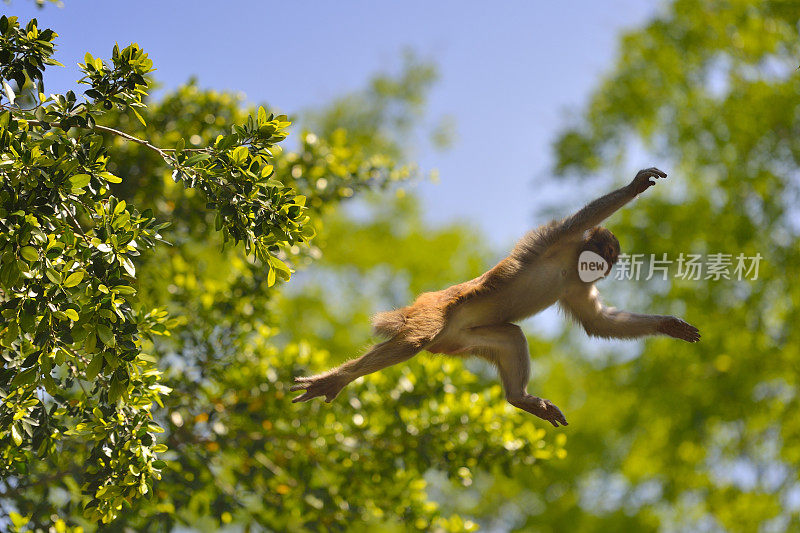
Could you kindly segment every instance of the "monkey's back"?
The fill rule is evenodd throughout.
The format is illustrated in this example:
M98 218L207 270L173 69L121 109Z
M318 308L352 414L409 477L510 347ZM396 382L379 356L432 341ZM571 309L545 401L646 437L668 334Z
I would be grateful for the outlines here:
M521 239L510 255L481 276L439 291L423 293L409 306L375 315L372 321L375 332L390 339L399 335L421 349L445 332L445 327L456 329L517 320L533 314L555 302L562 284L560 258L553 259L560 251L553 249L551 244L558 224L553 222L531 232ZM456 321L450 321L457 312Z
M452 286L440 291L423 293L416 299L412 305L391 311L378 313L372 319L373 328L377 334L387 337L393 337L397 335L403 335L406 340L416 345L423 346L429 342L441 331L445 324L450 310L460 302L477 280L472 280L467 282Z

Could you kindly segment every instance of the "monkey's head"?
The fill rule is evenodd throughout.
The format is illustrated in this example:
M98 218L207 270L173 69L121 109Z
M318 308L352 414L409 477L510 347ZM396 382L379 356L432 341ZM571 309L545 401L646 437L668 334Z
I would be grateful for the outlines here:
M580 252L587 251L591 251L601 256L608 263L608 268L605 273L606 277L609 273L613 265L617 262L620 252L620 243L611 231L598 225L589 231Z

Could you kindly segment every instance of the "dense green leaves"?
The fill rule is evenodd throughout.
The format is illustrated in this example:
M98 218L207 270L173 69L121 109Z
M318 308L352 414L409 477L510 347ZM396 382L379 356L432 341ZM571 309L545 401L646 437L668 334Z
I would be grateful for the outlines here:
M245 241L245 248L287 279L290 271L274 257L280 247L304 241L304 198L281 184L264 184L272 170L270 149L286 136L287 119L261 113L257 123L250 117L193 158L180 150L162 150L147 142L97 124L107 111L115 108L140 118L152 63L137 45L113 48L110 64L86 54L84 69L87 101L79 103L74 92L46 97L43 93L43 67L52 63L54 31L39 30L34 19L23 30L15 18L0 17L0 77L13 91L6 89L6 104L0 100L0 171L4 182L0 191L0 286L2 290L2 368L0 372L0 453L2 457L1 476L26 476L34 457L46 457L72 438L91 442L80 479L84 516L108 521L133 500L148 493L164 464L156 461L158 424L153 423L151 405L170 389L159 383L160 373L142 347L147 336L166 334L166 315L143 307L138 297L135 261L158 241L166 224L157 224L151 208L142 212L113 194L108 185L123 181L105 168L112 155L98 131L109 132L155 151L185 186L203 193L208 208L219 211L223 240Z
M403 249L415 266L412 290L444 281L443 269L423 258L433 255L464 267L460 275L473 275L484 261L466 248L472 241L457 227L427 235L410 201L393 206L391 223L414 230L405 234L389 230L386 219L369 228L335 215L339 203L369 189L384 189L415 174L413 168L396 162L433 75L432 67L409 61L398 77L381 76L365 91L310 116L294 150L279 149L291 120L264 107L246 109L238 97L186 85L152 103L146 96L152 64L139 46L113 47L110 62L87 54L82 65L84 94L43 95L41 69L4 77L14 96L0 100L0 283L2 367L0 371L0 503L18 529L94 528L102 521L137 530L166 530L178 524L213 531L229 523L256 524L275 530L337 529L354 522L365 528L413 523L418 529L472 530L477 523L440 509L431 496L444 487L439 481L428 494L428 475L444 476L444 485L469 486L483 463L531 472L548 459L564 456L564 439L547 438L545 430L504 403L497 381L465 372L461 363L426 359L356 383L334 404L292 405L288 388L295 375L316 371L361 348L366 331L355 326L332 343L303 316L332 315L327 302L312 302L316 285L306 282L309 294L276 298L293 271L328 252L338 275L349 270L335 259L345 257L360 265ZM21 30L15 19L3 18L0 44L12 63L38 29ZM352 307L360 313L385 295L370 294L361 286ZM324 229L326 219L335 233L307 242ZM34 53L47 65L52 45ZM397 262L395 277L405 278Z
M51 57L54 47L53 42L58 35L51 29L39 30L36 19L29 21L25 27L21 26L16 17L1 16L0 21L0 39L3 43L0 47L0 76L6 97L12 104L15 99L17 93L25 85L26 79L37 85L38 93L43 93L42 75L46 65L61 65ZM16 93L10 84L13 80L17 87Z

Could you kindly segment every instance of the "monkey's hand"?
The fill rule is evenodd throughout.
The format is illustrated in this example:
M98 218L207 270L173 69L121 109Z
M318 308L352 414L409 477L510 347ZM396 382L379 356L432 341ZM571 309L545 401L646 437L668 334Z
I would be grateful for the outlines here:
M667 174L652 166L651 168L640 170L632 181L629 186L633 194L637 195L643 192L648 188L655 185L655 179L662 178L666 178Z
M698 329L690 324L674 316L665 316L660 322L657 327L658 332L672 337L684 340L688 342L698 342L701 336Z
M551 423L554 427L558 427L559 423L565 426L568 424L564 416L558 408L550 401L527 394L520 399L508 400L511 404Z
M338 395L341 390L349 381L338 374L322 374L317 376L301 377L295 378L296 384L291 387L290 391L306 390L305 393L293 399L291 403L304 402L319 396L325 396L325 400L328 404Z

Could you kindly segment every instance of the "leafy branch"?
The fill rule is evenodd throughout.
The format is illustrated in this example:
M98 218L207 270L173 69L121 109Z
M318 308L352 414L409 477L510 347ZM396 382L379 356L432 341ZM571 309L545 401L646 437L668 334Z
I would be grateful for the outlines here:
M143 351L143 339L165 333L166 312L139 310L135 259L163 239L159 232L167 224L157 223L151 209L141 211L114 196L112 187L125 179L108 171L111 158L103 133L116 136L156 152L172 171L173 180L204 195L207 208L216 211L216 227L225 241L244 242L245 249L265 263L269 286L279 277L288 279L292 271L277 256L281 248L305 241L313 234L305 210L305 198L273 177L272 149L287 136L287 117L270 115L262 108L204 148L186 149L183 139L173 148L161 148L145 139L98 123L110 109L133 114L142 124L152 60L135 44L113 47L110 62L87 54L80 66L85 75L79 82L87 86L82 103L73 91L44 96L43 67L60 64L51 58L55 31L39 30L35 19L22 28L15 17L0 17L0 176L0 353L5 361L0 371L0 475L4 480L24 470L34 457L50 454L65 440L80 439L90 442L82 484L85 517L110 522L125 503L150 493L165 464L157 455L167 449L155 438L162 430L153 420L151 406L170 390L159 383L161 374Z

